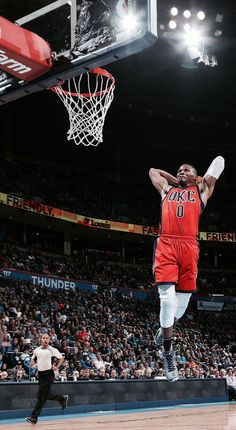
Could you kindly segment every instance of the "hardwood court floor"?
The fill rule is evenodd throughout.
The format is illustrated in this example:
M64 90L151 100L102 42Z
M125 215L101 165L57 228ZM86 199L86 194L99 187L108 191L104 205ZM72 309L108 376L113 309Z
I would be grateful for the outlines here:
M0 425L0 429L9 430L24 430L28 429L55 430L128 430L185 430L236 430L236 404L230 404L218 405L214 404L206 406L177 407L170 409L153 410L142 412L139 411L135 412L103 413L94 415L92 414L84 415L71 418L70 415L67 419L66 415L60 419L58 417L41 418L36 426L34 426L21 420L17 420L17 423Z

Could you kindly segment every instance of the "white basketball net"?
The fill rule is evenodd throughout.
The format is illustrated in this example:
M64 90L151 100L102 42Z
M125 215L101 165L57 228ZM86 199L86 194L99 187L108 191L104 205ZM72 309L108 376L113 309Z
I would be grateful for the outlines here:
M67 134L67 140L73 140L77 145L82 144L86 146L96 146L103 141L103 128L106 114L112 102L114 96L115 80L113 76L104 69L97 68L78 76L70 78L67 82L67 89L66 90L62 88L63 83L51 88L54 92L56 92L68 111L70 124ZM84 86L85 82L87 86L85 94L84 90ZM91 74L93 74L93 82L91 82Z

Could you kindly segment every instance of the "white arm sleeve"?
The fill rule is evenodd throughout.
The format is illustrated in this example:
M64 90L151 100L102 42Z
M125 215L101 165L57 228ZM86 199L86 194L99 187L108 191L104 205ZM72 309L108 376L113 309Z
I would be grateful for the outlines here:
M205 175L205 176L208 175L214 177L214 178L218 179L224 169L225 165L225 161L223 157L221 156L217 156L212 162L207 171Z

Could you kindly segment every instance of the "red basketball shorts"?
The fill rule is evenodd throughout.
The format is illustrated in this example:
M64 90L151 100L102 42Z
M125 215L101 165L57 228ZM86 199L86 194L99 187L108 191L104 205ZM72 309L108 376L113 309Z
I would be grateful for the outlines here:
M197 267L199 255L199 247L198 242L194 239L180 238L164 237L160 236L158 243L154 252L154 261L153 268L156 284L167 284L171 283L176 285L176 291L189 293L195 291L196 289Z

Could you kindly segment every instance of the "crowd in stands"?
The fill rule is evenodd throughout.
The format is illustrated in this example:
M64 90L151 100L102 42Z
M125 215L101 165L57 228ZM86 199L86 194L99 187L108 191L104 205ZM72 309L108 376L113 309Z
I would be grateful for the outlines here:
M55 290L10 281L2 278L0 282L0 382L8 381L37 380L37 368L30 368L30 356L34 348L40 344L40 334L47 332L51 336L52 344L64 354L65 360L56 375L56 380L63 381L146 378L164 378L164 372L159 355L154 343L154 336L158 327L159 304L140 303L129 297L112 297L109 287L97 292L91 292ZM180 378L211 378L230 377L236 380L236 351L232 349L236 333L233 312L221 313L198 311L191 305L184 318L176 325L174 346Z
M198 271L197 286L198 284L198 291L205 294L220 294L232 296L236 296L236 271L231 269L211 269L213 268L204 269L200 267Z
M116 182L111 175L90 171L80 170L74 167L30 160L16 160L12 161L0 160L0 177L1 191L24 198L38 200L48 205L91 217L128 222L144 225L158 226L160 199L150 181L147 173L145 178L133 177L126 178L121 182ZM232 184L227 183L223 176L217 185L217 197L212 198L208 203L208 207L201 222L200 228L204 231L234 231L234 219L232 214L236 204L230 197ZM228 194L227 215L225 217L225 209L221 202L226 199Z
M154 280L151 269L151 261L147 263L133 265L131 264L120 264L119 255L115 261L107 261L107 254L97 253L95 249L93 253L83 250L77 255L67 256L43 252L37 249L20 247L10 243L2 243L0 257L0 270L17 270L36 273L46 275L53 275L61 277L94 283L103 286L108 286L111 288L119 288L123 287L133 289L145 290L154 288ZM214 269L210 268L206 269L200 268L198 274L198 278L197 283L199 292L204 295L215 294L222 294L231 296L236 295L236 270L232 270Z

